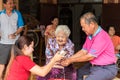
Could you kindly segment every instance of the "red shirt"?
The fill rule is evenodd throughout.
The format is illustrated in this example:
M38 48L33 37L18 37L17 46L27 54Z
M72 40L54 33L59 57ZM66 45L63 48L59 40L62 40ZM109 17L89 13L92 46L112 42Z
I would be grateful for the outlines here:
M35 63L29 58L31 57L20 55L22 56L18 56L14 59L10 69L10 71L7 77L7 80L28 80L30 73L29 69L30 70L34 65L35 67Z

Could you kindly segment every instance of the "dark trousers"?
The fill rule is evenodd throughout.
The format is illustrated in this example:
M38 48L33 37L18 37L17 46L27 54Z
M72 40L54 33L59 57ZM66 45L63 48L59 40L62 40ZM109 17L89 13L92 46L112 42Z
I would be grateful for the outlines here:
M77 80L83 80L83 76L86 75L87 75L91 72L90 71L91 64L89 62L87 63L83 66L77 70Z
M78 78L77 80L83 80L83 76L86 75L88 76L84 79L87 80L112 80L117 74L118 69L116 65L117 64L113 64L104 66L93 66L89 63L86 63L84 66L77 70L77 74Z

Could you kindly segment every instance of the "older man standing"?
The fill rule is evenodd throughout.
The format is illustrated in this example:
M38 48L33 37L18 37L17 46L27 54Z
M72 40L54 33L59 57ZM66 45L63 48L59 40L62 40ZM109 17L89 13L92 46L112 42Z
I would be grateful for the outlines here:
M108 34L97 24L97 20L93 13L89 12L84 14L83 14L80 19L80 23L82 27L82 30L86 33L87 37L82 49L75 54L69 58L68 58L61 63L62 65L67 66L71 63L76 62L83 62L88 61L91 63L86 65L88 65L88 67L85 67L87 68L80 71L85 72L86 70L86 74L83 74L88 76L83 80L112 80L115 77L117 73L116 58L114 52L114 47L110 38ZM78 77L78 80L82 80L84 79Z
M5 8L4 10L0 11L0 35L1 33L0 37L1 35L0 46L0 80L2 80L3 70L5 69L5 65L6 65L10 57L11 47L13 45L20 35L20 33L23 29L24 24L23 21L22 17L20 12L14 9L15 6L14 1L15 0L3 0L3 4Z

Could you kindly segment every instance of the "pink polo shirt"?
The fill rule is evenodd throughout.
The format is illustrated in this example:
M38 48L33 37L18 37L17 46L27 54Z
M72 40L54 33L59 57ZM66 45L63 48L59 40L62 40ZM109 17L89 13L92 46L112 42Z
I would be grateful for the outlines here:
M89 62L92 64L99 65L104 65L116 63L116 58L114 52L114 47L112 42L108 34L107 35L107 31L106 33L101 27L99 27L95 34L92 36L87 36L86 40L83 46L83 49L88 51L88 54L90 54L94 56L95 58Z

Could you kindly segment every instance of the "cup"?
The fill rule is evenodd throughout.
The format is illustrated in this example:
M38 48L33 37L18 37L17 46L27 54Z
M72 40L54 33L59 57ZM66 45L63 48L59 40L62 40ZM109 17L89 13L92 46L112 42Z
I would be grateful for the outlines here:
M66 51L62 50L59 52L60 55L65 56L66 55Z

